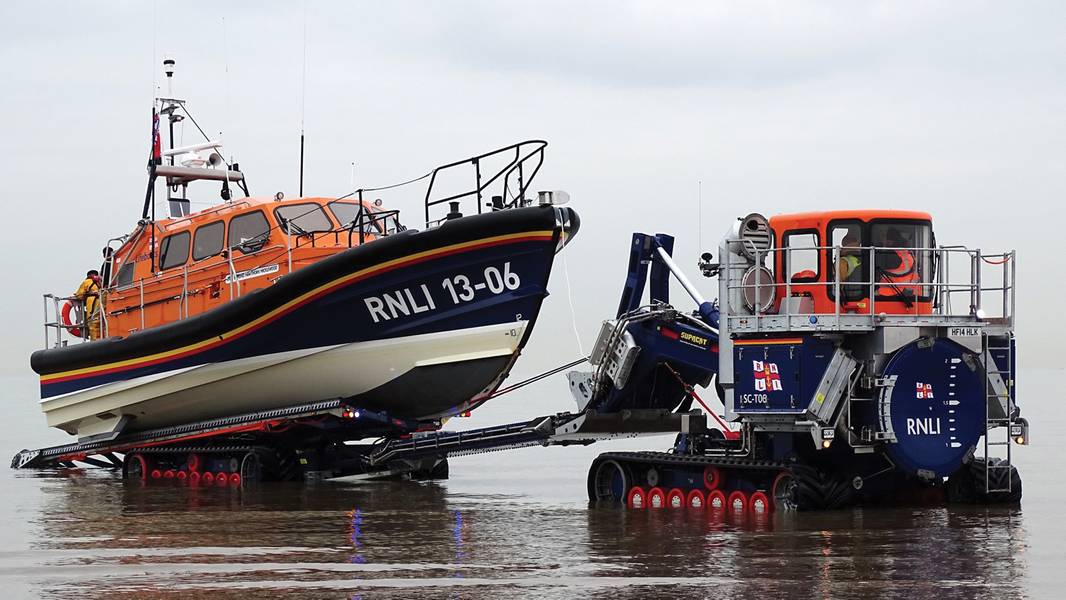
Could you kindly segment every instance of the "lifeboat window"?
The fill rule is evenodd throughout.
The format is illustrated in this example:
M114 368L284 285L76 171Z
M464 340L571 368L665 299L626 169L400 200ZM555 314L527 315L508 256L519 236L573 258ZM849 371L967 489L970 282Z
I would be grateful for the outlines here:
M368 230L371 226L379 233L384 235L406 230L399 222L397 214L393 211L383 212L368 208L364 214L364 224ZM328 204L331 211L342 229L348 229L358 217L359 205L355 203L335 201Z
M196 231L193 244L193 260L199 260L220 254L223 248L224 230L225 226L223 221L219 221L199 227Z
M332 225L325 212L320 205L311 203L281 206L274 211L278 221L284 231L297 235L332 230Z
M167 269L183 265L185 264L189 256L189 247L190 235L188 231L184 231L167 237L162 242L160 248L160 269Z
M817 232L812 230L790 231L784 235L785 268L784 272L789 274L792 282L817 281L819 268L818 251L819 242Z
M115 284L116 288L122 288L133 284L134 272L134 263L131 261L122 265L118 271L115 280Z
M228 238L228 247L239 250L244 253L251 253L260 250L267 242L270 228L267 220L262 211L255 211L232 218L230 224Z
M354 203L344 202L331 202L328 206L343 230L349 228L357 217L359 205Z

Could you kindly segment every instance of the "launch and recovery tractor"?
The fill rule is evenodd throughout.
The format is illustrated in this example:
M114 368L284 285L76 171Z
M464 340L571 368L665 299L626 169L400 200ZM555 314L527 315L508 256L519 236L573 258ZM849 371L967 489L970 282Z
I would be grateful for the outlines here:
M591 358L592 372L570 374L571 385L590 411L614 411L653 407L687 414L696 400L713 416L717 411L700 398L697 387L713 385L723 412L717 429L682 432L667 452L611 452L600 455L589 470L588 489L592 501L623 503L633 508L686 506L759 513L782 509L830 509L856 503L934 501L977 503L1018 502L1022 483L1011 461L1012 445L1028 443L1028 424L1017 407L1014 322L1016 261L1014 251L995 253L936 242L929 213L892 210L849 210L780 215L768 219L756 213L735 220L714 255L705 252L698 264L704 276L717 279L719 301L708 302L671 259L671 236L633 234L628 278L615 320L605 321ZM672 273L699 307L687 314L669 304L668 275ZM641 302L646 281L650 282L648 303Z

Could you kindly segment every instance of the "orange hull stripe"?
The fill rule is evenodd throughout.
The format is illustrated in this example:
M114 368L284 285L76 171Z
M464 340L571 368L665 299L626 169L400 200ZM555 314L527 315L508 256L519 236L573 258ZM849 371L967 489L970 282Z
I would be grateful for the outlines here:
M211 349L231 340L244 336L268 324L306 304L340 288L379 274L433 259L473 250L505 244L529 241L546 241L552 238L552 231L539 231L504 235L430 250L397 259L347 275L307 292L254 320L219 336L180 348L151 355L108 364L62 372L41 377L41 384L57 383L89 376L98 376L135 368L145 367L180 358Z

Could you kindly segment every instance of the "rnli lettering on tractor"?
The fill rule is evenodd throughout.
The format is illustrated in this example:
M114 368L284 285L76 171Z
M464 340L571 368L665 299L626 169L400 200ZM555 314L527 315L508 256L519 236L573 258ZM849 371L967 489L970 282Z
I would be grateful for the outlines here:
M403 288L364 298L364 303L374 323L436 310L440 302L457 305L473 301L479 294L484 296L486 292L493 295L515 290L522 284L518 274L511 270L511 265L508 260L501 267L489 266L484 269L479 280L463 274L458 274L444 278L440 283L439 299L434 295L431 284L423 284Z
M939 417L908 417L906 421L908 435L937 435L941 434L941 421ZM930 400L934 399L934 393L932 384L916 382L916 399L921 400Z

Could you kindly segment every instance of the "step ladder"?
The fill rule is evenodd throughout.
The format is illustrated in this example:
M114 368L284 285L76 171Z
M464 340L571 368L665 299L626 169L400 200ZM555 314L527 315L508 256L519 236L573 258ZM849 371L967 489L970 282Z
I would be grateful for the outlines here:
M1014 366L1014 333L1011 331L1001 335L991 336L987 333L982 333L983 359L986 373L985 382L986 431L983 437L985 462L985 489L987 493L1011 493L1012 478L1009 473L1012 466L1012 428L1016 411L1012 392L1014 388L1015 379ZM1005 486L992 487L991 483L1001 471L1007 471L1007 476L1003 478ZM993 355L1000 356L998 363ZM995 458L1002 459L993 465ZM998 415L1000 409L1004 412Z

